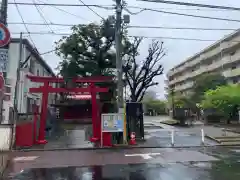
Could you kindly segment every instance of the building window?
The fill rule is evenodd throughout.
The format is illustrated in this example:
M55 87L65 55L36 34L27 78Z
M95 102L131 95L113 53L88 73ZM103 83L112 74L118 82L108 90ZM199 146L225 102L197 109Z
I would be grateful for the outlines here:
M232 65L231 70L232 68L232 70L237 68L237 66L236 65Z
M34 74L35 65L33 59L30 59L30 67L29 71L33 74Z
M229 53L231 57L232 56L233 56L236 52L237 51L233 51Z
M7 86L5 86L5 92L7 93L11 93L11 87Z
M234 78L233 81L234 84L238 83L238 79L236 78Z
M11 96L9 95L5 95L4 97L4 101L10 101L11 100Z
M210 65L214 63L212 62L214 61L210 60L206 62L206 65Z
M27 98L27 113L33 113L34 110L33 107L36 103L36 101L35 100L31 98Z
M37 70L37 76L40 76L39 70Z

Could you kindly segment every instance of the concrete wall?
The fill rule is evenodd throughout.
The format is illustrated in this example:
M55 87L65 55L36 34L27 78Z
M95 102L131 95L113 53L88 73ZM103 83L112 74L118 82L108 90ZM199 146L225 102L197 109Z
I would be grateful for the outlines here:
M10 139L11 135L10 137L11 130L10 127L4 126L0 126L0 180L6 167L9 159L9 154L5 153L1 153L1 151L8 151L10 146L10 141L11 143Z

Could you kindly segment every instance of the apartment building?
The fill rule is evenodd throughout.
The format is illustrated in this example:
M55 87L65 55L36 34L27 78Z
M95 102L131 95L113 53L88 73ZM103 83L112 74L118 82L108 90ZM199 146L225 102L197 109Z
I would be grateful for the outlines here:
M204 73L217 72L223 74L227 78L229 83L240 83L240 30L239 30L227 36L196 54L186 60L180 64L171 69L167 74L168 81L166 81L168 89L172 89L176 92L186 95L191 92L191 89L196 78L198 76Z
M32 83L26 76L27 74L39 76L56 76L52 70L42 58L34 47L30 43L27 39L23 39L22 48L23 49L22 54L22 61L27 60L25 66L20 70L20 74L19 89L17 93L18 111L20 113L26 113L32 111L32 105L41 101L41 94L29 93L29 87L38 87L42 84L36 83ZM7 123L9 116L9 108L13 106L14 102L15 88L17 77L17 70L19 59L20 39L16 38L12 38L9 47L8 58L8 62L5 83L5 94L3 103L2 114L3 121ZM55 97L52 93L49 97L49 103L54 103Z

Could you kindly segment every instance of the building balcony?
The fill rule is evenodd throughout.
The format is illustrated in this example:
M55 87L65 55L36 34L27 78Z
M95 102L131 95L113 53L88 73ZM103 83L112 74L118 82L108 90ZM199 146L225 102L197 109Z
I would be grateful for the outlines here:
M174 69L174 71L171 71L167 74L170 76L174 75L175 74L183 71L187 69L186 68L192 67L199 63L200 62L205 59L208 59L222 52L227 49L232 49L237 47L239 43L240 37L240 36L237 36L230 40L226 40L221 43L217 46L213 48L207 47L209 48L205 50L207 51L202 53L199 53L199 56L194 58L192 61L186 62L181 66L178 68ZM232 59L232 61L235 61L236 57L240 57L236 55L238 53L236 53ZM227 55L226 57L228 57ZM234 58L235 56L235 60ZM222 61L221 63L223 63Z
M231 58L228 56L224 56L221 60L213 62L213 63L209 65L201 66L200 69L197 70L193 72L190 72L185 75L179 77L168 83L171 85L176 84L176 83L184 81L190 78L193 78L197 76L206 72L210 72L218 68L222 67L227 64L236 62L240 60L239 58L240 56L240 51L237 51ZM238 75L233 75L230 77L236 76ZM227 72L228 75L230 72ZM232 71L231 73L234 74Z
M192 88L192 87L194 83L193 82L189 82L187 83L186 83L182 85L176 86L175 89L177 91L182 91Z
M164 80L164 82L167 86L169 84L169 80Z
M168 92L170 88L167 86L165 86L164 89L167 93Z
M240 76L240 68L235 69L231 70L230 70L223 72L223 75L227 78L238 76Z

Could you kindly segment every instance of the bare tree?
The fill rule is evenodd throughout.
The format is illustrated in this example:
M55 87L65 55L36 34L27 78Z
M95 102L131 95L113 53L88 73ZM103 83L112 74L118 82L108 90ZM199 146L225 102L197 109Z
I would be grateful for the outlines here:
M138 61L137 59L139 56L139 47L142 41L142 38L139 38L135 37L129 52L125 57L126 61L124 65L124 74L126 83L130 90L131 94L130 98L132 102L141 102L148 88L152 87L153 86L158 85L158 82L155 82L154 79L156 77L163 74L163 68L161 64L161 59L166 55L163 46L163 42L160 42L156 40L153 40L148 49L148 54L146 58L142 61Z

